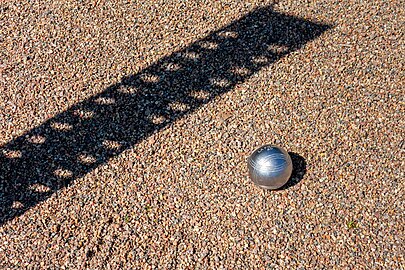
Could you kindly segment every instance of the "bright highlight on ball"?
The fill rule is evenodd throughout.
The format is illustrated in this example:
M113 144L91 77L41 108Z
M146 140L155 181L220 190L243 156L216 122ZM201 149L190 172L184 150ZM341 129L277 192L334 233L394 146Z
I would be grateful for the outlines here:
M292 161L287 151L280 147L275 145L264 145L253 152L248 159L248 163L249 175L251 179L255 184L261 188L266 189L274 190L279 188L286 184L291 176L292 172Z

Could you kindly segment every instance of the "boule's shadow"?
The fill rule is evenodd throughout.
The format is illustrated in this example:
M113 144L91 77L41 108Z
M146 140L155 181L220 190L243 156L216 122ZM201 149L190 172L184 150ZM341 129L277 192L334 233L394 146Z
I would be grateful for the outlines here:
M306 169L307 164L305 160L302 156L298 154L293 152L289 152L289 154L291 158L293 167L292 174L287 183L278 189L276 189L276 191L285 190L290 188L296 185L302 181L307 170Z

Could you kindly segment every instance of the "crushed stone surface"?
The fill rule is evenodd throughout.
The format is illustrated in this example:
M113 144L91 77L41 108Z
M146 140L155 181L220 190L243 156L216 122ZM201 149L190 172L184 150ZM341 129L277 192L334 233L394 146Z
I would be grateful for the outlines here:
M0 1L0 181L0 269L401 269L405 266L404 237L405 226L404 185L404 10L402 1L225 1L120 1ZM294 165L293 177L285 189L263 192L248 179L246 159L255 148L268 143L280 145L292 154Z

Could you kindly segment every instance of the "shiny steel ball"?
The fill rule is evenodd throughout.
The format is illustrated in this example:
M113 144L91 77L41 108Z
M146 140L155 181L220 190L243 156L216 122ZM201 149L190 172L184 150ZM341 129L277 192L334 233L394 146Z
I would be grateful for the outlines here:
M286 184L290 177L292 173L292 161L287 151L280 147L275 145L264 145L253 152L248 159L249 176L254 183L258 186L264 189L271 189L269 190L277 189L281 187Z

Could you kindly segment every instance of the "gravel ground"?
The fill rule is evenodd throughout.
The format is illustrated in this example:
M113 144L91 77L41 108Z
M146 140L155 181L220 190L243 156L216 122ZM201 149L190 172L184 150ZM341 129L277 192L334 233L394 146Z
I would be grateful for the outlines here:
M0 1L0 206L0 268L172 269L404 269L404 81L404 11L400 1L225 1L100 1ZM282 190L266 192L255 187L247 177L246 157L257 147L266 143L279 144L292 153L295 167L292 182Z

